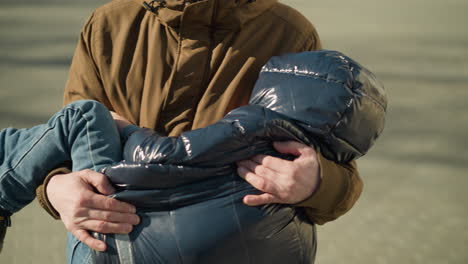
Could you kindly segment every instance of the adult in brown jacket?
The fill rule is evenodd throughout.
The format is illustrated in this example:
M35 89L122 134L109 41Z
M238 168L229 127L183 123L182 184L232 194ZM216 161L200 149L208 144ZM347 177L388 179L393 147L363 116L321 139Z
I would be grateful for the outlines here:
M213 124L231 110L247 103L261 66L272 56L288 53L320 49L320 40L313 26L297 11L274 0L212 0L192 1L174 0L145 2L141 0L115 0L94 12L82 30L72 63L64 97L65 104L82 99L93 99L103 103L120 118L169 136L175 136L185 131ZM354 162L340 165L326 159L309 147L295 142L274 143L278 151L298 155L294 161L281 160L273 157L257 156L249 160L239 162L239 175L265 194L249 195L244 198L246 205L257 205L269 203L285 203L303 207L312 222L322 224L335 219L350 209L361 193L362 185ZM114 191L104 175L90 171L71 172L65 168L59 168L49 174L44 184L38 188L39 201L55 217L60 217L69 231L86 244L97 250L105 250L105 244L91 237L85 230L91 230L104 233L128 233L139 220L133 206L105 197Z

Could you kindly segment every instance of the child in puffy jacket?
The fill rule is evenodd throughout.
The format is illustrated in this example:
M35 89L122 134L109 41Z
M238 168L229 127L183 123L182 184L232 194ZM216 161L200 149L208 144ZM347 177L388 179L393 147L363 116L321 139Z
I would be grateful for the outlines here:
M296 140L313 146L326 157L337 162L348 162L365 154L383 129L386 100L384 89L371 73L348 57L336 51L317 51L273 57L263 68L251 96L250 105L233 110L225 118L208 127L183 133L180 137L164 137L150 130L131 125L121 129L120 133L109 111L97 101L77 101L66 106L46 123L29 129L5 129L0 131L0 226L0 251L10 215L24 207L35 198L35 190L49 172L64 163L72 161L72 170L76 171L88 168L108 174L112 182L126 188L116 197L146 210L160 206L147 201L160 195L166 197L168 191L162 192L159 188L178 188L170 192L177 193L186 184L203 180L215 176L225 177L233 175L232 167L235 161L242 160L261 153L272 154L271 142L275 140ZM189 254L199 254L211 241L201 244L199 238L185 249L176 243L166 247L178 249L164 253L167 259L188 253L188 248L194 251L193 243L199 244L200 248ZM152 239L140 239L133 237L135 255L143 248L149 249L158 245L145 245ZM236 204L236 214L245 213L247 219L265 219L264 212L254 217L251 212ZM110 263L118 262L119 256L96 254L95 258ZM204 209L198 205L213 197L196 198L195 212ZM141 250L140 259L154 260L147 251ZM231 230L227 222L217 229L212 223L213 230ZM155 211L178 210L175 201L169 209L165 207ZM266 247L257 254L267 255L273 248ZM158 214L148 214L149 218L162 220ZM240 196L251 190L247 187L239 190ZM189 235L184 240L191 241L195 239ZM275 260L282 259L280 251ZM122 141L126 143L122 155ZM222 182L220 190L227 186ZM285 243L284 237L277 242ZM119 244L115 239L109 243ZM147 190L155 187L154 193ZM183 202L183 207L187 207L187 202ZM190 190L195 192L196 186ZM283 257L290 260L291 256Z

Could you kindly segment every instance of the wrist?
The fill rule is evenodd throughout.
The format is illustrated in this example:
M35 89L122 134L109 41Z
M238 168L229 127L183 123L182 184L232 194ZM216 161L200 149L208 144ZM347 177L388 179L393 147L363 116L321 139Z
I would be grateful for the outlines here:
M55 219L60 219L60 215L56 209L54 207L49 199L49 194L53 193L50 191L50 187L54 185L52 184L54 183L50 184L54 179L54 177L59 175L60 174L65 174L71 172L68 168L64 167L62 167L54 170L48 174L44 181L42 185L41 185L36 189L37 199L39 203L46 211L50 215Z

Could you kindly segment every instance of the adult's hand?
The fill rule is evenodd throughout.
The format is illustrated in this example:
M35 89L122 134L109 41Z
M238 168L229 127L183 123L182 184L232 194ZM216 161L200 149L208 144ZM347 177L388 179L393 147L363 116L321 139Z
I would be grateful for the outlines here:
M300 143L291 141L285 142L274 142L273 146L279 152L287 154L291 154L297 157L292 161L285 160L271 156L261 155L255 156L249 160L244 160L237 163L238 167L238 174L254 187L264 193L257 195L246 195L243 200L244 203L251 206L273 203L294 204L306 199L313 194L320 184L320 170L316 151L312 148Z
M106 247L105 243L92 237L87 230L103 233L129 233L133 229L133 225L139 224L139 217L135 214L136 210L134 206L106 196L116 192L105 175L89 170L83 170L81 171L56 175L52 177L47 186L47 196L53 207L59 212L61 219L68 231L69 231L82 242L92 248L99 251L105 251Z

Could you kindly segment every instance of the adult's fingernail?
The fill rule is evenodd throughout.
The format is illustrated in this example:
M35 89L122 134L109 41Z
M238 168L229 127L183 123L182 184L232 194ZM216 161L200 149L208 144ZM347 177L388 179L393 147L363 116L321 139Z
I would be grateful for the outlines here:
M139 216L135 216L132 218L132 222L134 226L135 225L139 224L140 220Z
M103 251L104 251L106 247L104 243L100 243L97 245L98 249L98 250Z

